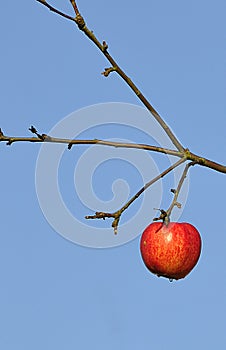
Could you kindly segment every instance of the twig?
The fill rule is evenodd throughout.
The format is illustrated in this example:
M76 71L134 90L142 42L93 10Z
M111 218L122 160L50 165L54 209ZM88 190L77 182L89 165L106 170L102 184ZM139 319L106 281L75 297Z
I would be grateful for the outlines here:
M112 225L115 234L117 234L119 221L122 214L145 190L161 178L162 178L167 174L180 165L186 161L186 158L182 158L153 179L151 180L142 187L127 203L114 213L96 212L95 215L85 216L86 219L99 219L114 218Z
M84 33L99 49L111 64L113 68L107 68L107 72L115 71L123 79L149 111L165 131L168 136L172 142L178 150L178 151L182 152L185 150L181 144L169 127L154 108L137 87L129 77L125 73L119 66L117 63L109 53L107 49L108 47L105 41L101 44L94 34L93 31L89 30L86 24L84 19L81 15L79 11L75 1L70 0L71 3L76 13L76 17L74 18L65 14L51 6L46 1L36 0L48 8L52 11L63 17L76 23L79 29L84 32ZM108 75L107 73L103 75Z
M38 133L35 127L31 126L29 130L38 137L20 137L8 136L4 135L3 131L0 128L0 142L6 142L7 145L11 145L16 142L22 142L43 143L41 142L50 143L56 143L67 144L69 151L73 145L84 145L93 144L106 146L118 148L122 148L139 149L161 153L170 155L180 157L180 158L184 156L183 154L175 150L168 149L156 146L153 146L145 144L138 144L132 143L116 142L104 140L96 139L91 140L87 139L72 139L52 137L46 134L42 134Z
M190 166L193 166L197 163L195 162L194 161L187 164L186 165L182 174L180 180L176 189L171 189L171 193L172 191L174 194L174 196L172 202L170 206L166 212L167 217L169 218L174 207L176 206L179 208L181 208L181 204L177 201L180 191L185 180Z
M43 142L48 143L56 143L67 144L69 149L71 149L73 145L84 145L93 144L119 148L140 149L149 151L153 151L159 153L167 154L181 158L185 157L186 159L196 163L196 164L213 169L214 170L222 173L226 173L226 166L220 164L208 159L197 155L191 152L187 149L183 152L178 152L180 151L144 144L128 143L118 142L96 139L91 140L85 139L80 139L75 140L53 137L43 133L43 134L38 133L32 125L29 129L31 132L37 135L37 137L20 137L10 136L4 135L4 134L0 127L0 142L6 142L7 145L11 145L16 142L24 142L39 143Z
M179 152L177 155L180 157L185 156L189 160L193 161L200 165L213 169L219 172L226 173L226 166L220 164L199 156L191 152L183 147L171 130L161 117L128 76L124 72L118 65L108 51L108 46L105 41L101 44L92 31L88 29L83 18L80 13L77 6L75 1L70 0L76 14L75 18L68 15L56 9L43 0L36 0L48 8L52 11L61 16L76 23L79 29L83 31L86 36L97 46L110 63L111 63L112 67L106 69L103 75L108 75L112 71L116 71L128 85L151 113L165 131ZM75 143L79 143L76 140Z
M77 6L75 2L75 0L70 0L71 3L75 12L76 16L79 15L79 11Z
M144 185L127 203L114 213L96 212L95 215L86 216L86 219L100 219L113 218L112 226L116 235L117 233L119 221L123 212L149 187L154 183L187 160L191 161L185 167L179 182L177 188L172 190L174 194L173 200L168 210L166 211L161 209L161 216L153 220L168 220L172 211L175 206L180 207L180 204L177 200L180 191L190 166L197 164L211 168L222 173L226 173L226 166L222 165L199 156L192 153L187 149L185 149L165 122L129 77L125 73L109 53L108 50L108 46L104 40L102 43L98 40L92 31L88 29L84 19L80 13L75 0L69 0L75 13L75 18L58 10L44 0L36 0L53 12L77 24L78 28L94 43L110 63L111 67L106 68L102 74L107 77L110 73L115 72L123 79L149 111L164 130L176 148L178 150L171 150L160 147L142 144L137 144L114 142L103 140L72 140L52 137L46 134L39 134L33 126L29 129L37 137L15 137L5 136L0 128L0 141L6 142L9 145L15 142L42 142L63 143L68 144L68 149L71 149L73 145L80 144L95 144L116 147L143 149L171 155L181 158L175 163L153 179Z
M35 0L38 2L44 5L45 6L51 11L69 20L74 21L75 21L75 18L72 17L58 10L52 6L44 0Z

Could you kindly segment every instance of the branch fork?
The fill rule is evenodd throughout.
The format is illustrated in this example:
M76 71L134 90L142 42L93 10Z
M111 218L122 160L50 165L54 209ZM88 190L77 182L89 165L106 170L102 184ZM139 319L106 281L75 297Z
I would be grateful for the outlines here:
M108 51L108 46L104 40L101 44L92 31L87 28L84 18L81 15L75 0L70 0L75 16L74 17L60 11L44 0L35 0L53 12L75 23L78 27L97 47L105 57L111 66L105 69L102 73L106 78L111 72L115 71L125 82L161 126L173 144L176 149L165 149L160 147L148 145L114 142L103 140L71 140L59 138L54 138L46 134L37 133L36 127L32 126L28 129L37 136L33 137L12 137L4 135L3 131L0 128L0 142L2 141L9 145L15 142L41 142L64 143L68 145L68 149L71 149L73 145L84 144L96 144L111 147L119 147L143 149L171 155L175 156L179 158L175 163L147 183L123 206L117 211L113 213L97 212L93 215L86 216L86 219L103 219L110 218L114 219L112 225L115 235L117 232L119 221L122 214L143 192L155 182L183 163L186 163L185 167L176 189L170 189L173 194L173 200L167 211L160 209L160 216L153 221L160 220L165 221L169 220L172 211L175 206L179 208L182 206L178 201L179 194L190 167L196 164L207 167L219 172L226 173L226 166L207 159L190 152L189 149L183 147L180 142L169 127L158 113L133 82L120 67Z

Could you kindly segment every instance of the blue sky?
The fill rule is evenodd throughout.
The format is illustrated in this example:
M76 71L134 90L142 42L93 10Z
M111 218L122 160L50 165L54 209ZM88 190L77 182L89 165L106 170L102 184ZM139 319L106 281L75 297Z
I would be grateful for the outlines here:
M0 262L1 279L0 292L0 345L2 349L108 349L134 349L145 348L159 350L171 349L224 348L226 343L225 326L226 296L226 272L225 175L198 166L191 169L188 197L181 213L180 221L187 221L196 226L202 236L203 246L201 258L193 272L183 280L171 283L149 273L140 258L138 225L134 219L134 240L114 248L94 249L72 243L58 234L45 217L40 207L35 185L36 168L40 144L13 144L10 148L2 143L0 147L1 171L1 229ZM226 6L224 1L191 1L185 4L180 1L142 1L132 6L130 1L114 1L114 6L100 0L94 2L80 1L78 5L89 26L101 41L106 39L111 53L152 103L186 147L195 153L225 164L225 15ZM141 106L137 99L121 79L112 73L107 79L100 74L108 64L98 51L73 24L57 16L33 0L21 2L3 2L1 9L1 33L0 126L6 135L29 136L28 128L34 124L40 133L47 133L72 112L97 104L111 102L129 103ZM96 167L93 176L93 190L102 202L112 200L112 183L118 178L125 177L129 187L128 193L133 194L142 185L142 174L127 162L118 160L116 164L109 162ZM59 188L66 204L72 213L84 223L84 215L94 213L84 203L80 204L73 185L76 163L88 147L84 146L67 152L62 158L59 170ZM136 142L152 142L148 133L124 127L95 127L95 119L91 128L83 133L84 137L132 139ZM150 202L150 218L146 207L140 211L141 199L125 215L125 222L135 217L138 210L143 218L143 230L151 220L156 203ZM167 207L171 198L169 189L174 178L170 175L162 184L162 206ZM98 229L106 232L112 223L108 220L90 224L90 231ZM169 164L162 155L151 155L160 170ZM72 11L67 0L51 2L65 11ZM82 182L77 186L86 192L86 183ZM123 182L123 190L128 189Z

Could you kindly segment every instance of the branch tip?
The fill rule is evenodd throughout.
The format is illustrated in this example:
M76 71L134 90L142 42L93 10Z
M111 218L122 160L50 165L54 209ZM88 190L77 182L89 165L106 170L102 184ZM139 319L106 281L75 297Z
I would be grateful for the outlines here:
M181 209L182 205L181 203L177 202L176 201L175 206L177 206L177 208Z
M116 68L114 67L108 67L110 68L106 68L105 67L104 72L100 73L106 77L108 77L111 72L116 71Z
M117 235L118 231L118 226L121 214L118 214L115 218L112 224L113 230L114 230L114 234Z
M13 142L14 141L10 139L11 140L7 140L9 141L5 144L8 146L10 146Z
M36 128L32 125L29 129L30 132L31 130L31 133L37 134L37 132Z

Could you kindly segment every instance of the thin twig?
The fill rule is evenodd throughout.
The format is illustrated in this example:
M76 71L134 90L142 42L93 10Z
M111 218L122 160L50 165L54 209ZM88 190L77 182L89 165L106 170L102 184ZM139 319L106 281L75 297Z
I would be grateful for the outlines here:
M185 150L179 141L169 127L154 108L137 87L133 82L120 67L117 63L109 53L107 49L108 47L105 41L101 45L101 43L96 37L93 32L94 31L89 30L86 24L84 19L81 15L79 11L75 1L70 1L76 13L76 17L74 18L63 13L59 11L50 5L46 1L36 0L50 9L52 11L76 23L79 29L84 32L84 33L99 49L111 64L113 68L107 68L107 73L109 70L117 72L119 76L123 79L149 111L153 116L156 120L162 127L172 142L179 151L182 152Z
M171 166L157 176L153 179L151 180L142 187L129 201L129 202L124 205L121 209L122 212L129 207L129 205L137 199L143 192L157 181L162 178L167 174L186 161L186 158L182 158L179 160Z
M170 216L174 207L176 206L179 208L181 208L181 204L177 202L178 197L183 184L186 178L188 171L190 167L195 165L197 163L195 162L191 162L187 164L186 165L179 181L177 188L171 190L174 194L174 196L172 202L170 206L166 212L166 215L169 219L170 217Z
M4 135L0 128L0 142L6 142L7 145L11 145L16 142L22 142L43 143L41 142L50 143L54 143L67 144L69 149L71 149L73 145L87 145L91 144L100 145L118 148L140 149L150 151L166 154L179 157L183 157L184 155L178 151L164 148L156 146L153 146L145 144L140 144L120 142L109 141L105 140L95 139L91 140L87 139L72 139L52 137L46 134L42 134L38 133L35 127L31 126L29 130L38 137L20 137L8 136Z
M75 18L73 18L73 17L66 14L58 10L52 6L44 0L35 0L45 6L51 11L67 19L75 22Z
M71 3L75 12L76 16L79 15L79 11L76 2L75 4L75 0L70 0Z
M85 139L78 139L74 140L63 138L52 137L46 134L39 134L33 126L28 129L38 137L20 137L10 136L4 135L3 131L0 128L0 142L6 142L7 145L11 145L16 142L20 142L43 143L41 142L50 143L56 143L67 144L69 149L71 149L73 145L86 145L93 144L112 147L118 148L139 149L161 153L170 155L175 156L181 158L185 157L186 159L196 163L197 164L214 170L222 173L226 173L226 166L223 165L203 157L197 155L191 152L187 149L183 152L178 152L180 151L144 144L128 143L120 142L116 142L104 140L96 139L91 140ZM32 131L33 127L36 132Z
M123 206L120 209L113 213L101 212L97 212L93 215L85 216L86 219L99 219L114 218L112 225L115 234L117 234L119 221L123 212L143 193L146 189L170 172L177 167L186 161L186 158L182 158L168 168L160 174L153 179L148 182Z
M132 81L124 72L118 65L108 51L108 46L105 41L101 44L92 31L88 29L83 18L80 13L77 6L75 1L70 0L76 14L75 18L67 15L56 9L43 0L36 0L48 8L52 11L63 17L76 23L79 29L83 31L88 38L94 43L107 59L111 63L112 67L105 69L104 75L108 76L111 71L116 71L128 85L151 113L165 131L179 152L177 156L185 155L187 159L195 162L200 165L210 168L222 173L226 173L226 166L197 155L184 148L168 126L157 112ZM36 140L31 142L37 142Z

